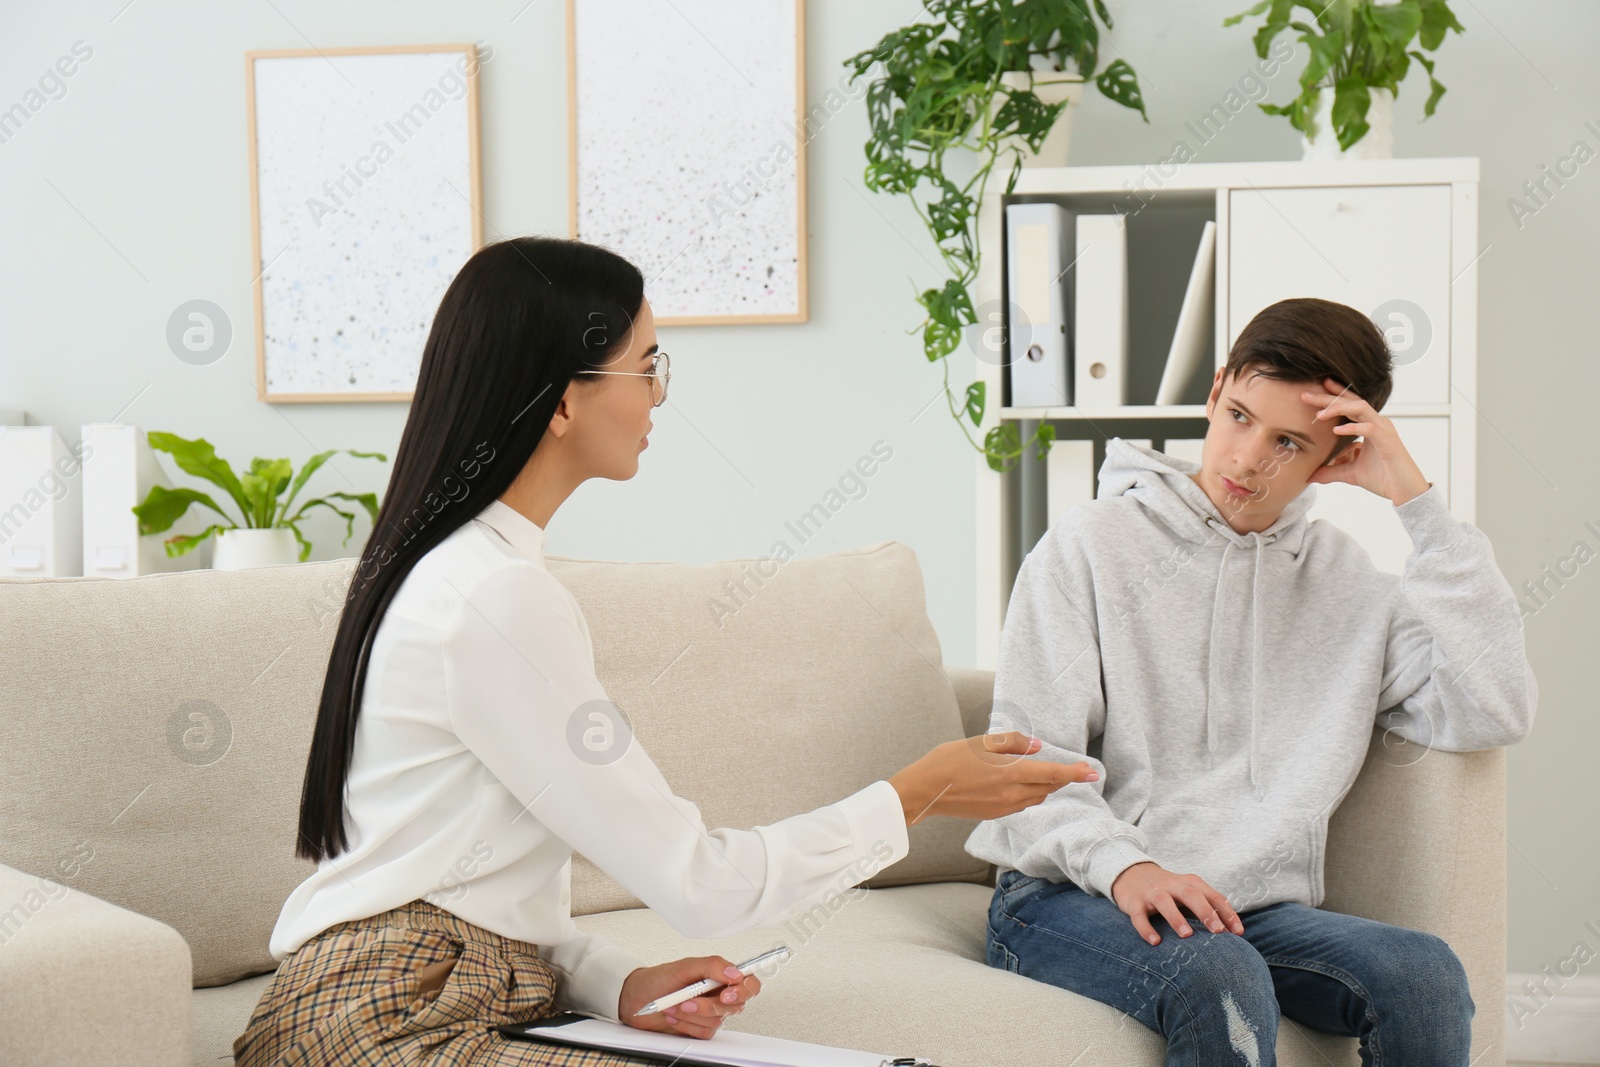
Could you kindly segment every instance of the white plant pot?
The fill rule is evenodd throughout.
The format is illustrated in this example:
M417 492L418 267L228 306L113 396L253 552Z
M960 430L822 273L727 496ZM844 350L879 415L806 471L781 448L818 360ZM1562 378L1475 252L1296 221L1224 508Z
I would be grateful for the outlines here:
M213 561L213 570L236 570L257 567L297 563L299 555L298 543L291 529L285 528L264 529L238 528L218 532L212 536L215 542Z
M1001 74L1001 82L1012 89L1030 88L1043 103L1052 105L1066 99L1069 103L1049 131L1037 154L1033 154L1020 138L1007 138L1007 148L1013 143L1020 149L1024 167L1058 167L1066 165L1072 122L1081 100L1084 84L1081 80L1060 80L1067 76L1059 72L1041 71L1008 71ZM997 112L1005 97L997 93L990 114Z
M1388 89L1370 88L1370 100L1366 118L1369 125L1367 133L1347 150L1341 149L1332 121L1334 93L1331 88L1325 87L1318 91L1317 104L1312 121L1313 137L1302 136L1302 161L1393 158L1393 95Z

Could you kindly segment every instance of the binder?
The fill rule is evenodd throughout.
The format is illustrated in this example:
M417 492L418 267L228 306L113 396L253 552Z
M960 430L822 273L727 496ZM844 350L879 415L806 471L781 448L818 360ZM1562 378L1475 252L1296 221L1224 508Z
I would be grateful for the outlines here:
M1167 358L1156 400L1157 405L1181 404L1183 395L1201 368L1208 344L1213 340L1215 301L1215 256L1216 222L1207 220L1204 227Z
M119 578L199 568L204 545L180 557L167 557L161 536L141 536L132 508L144 500L153 486L172 487L141 428L129 424L93 423L84 425L82 548L84 575ZM178 526L194 526L193 511ZM176 528L167 535L190 531Z
M82 445L70 450L53 426L0 425L0 575L32 577L80 576L82 572L81 496Z
M875 1053L837 1048L724 1029L708 1040L638 1029L572 1012L565 1012L532 1022L498 1025L493 1028L508 1037L571 1048L601 1049L626 1053L633 1058L682 1067L836 1067L937 1067L929 1061L918 1057L890 1057Z
M1126 405L1128 345L1128 297L1126 219L1120 214L1081 214L1076 217L1073 314L1074 328L1074 402L1077 406L1099 410Z
M1053 442L1047 455L1046 498L1046 526L1053 526L1062 514L1074 504L1090 502L1095 499L1095 467L1094 460L1095 444L1093 440L1058 439Z
M1064 406L1072 404L1069 343L1067 287L1062 279L1069 265L1073 244L1073 213L1054 203L1009 204L1006 208L1008 309L1016 309L1006 326L1010 406Z

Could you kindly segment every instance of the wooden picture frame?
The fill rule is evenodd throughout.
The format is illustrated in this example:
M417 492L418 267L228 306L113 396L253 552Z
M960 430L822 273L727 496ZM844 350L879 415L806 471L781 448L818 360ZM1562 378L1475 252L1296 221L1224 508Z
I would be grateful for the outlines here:
M250 51L245 54L257 399L268 402L410 401L424 343L440 298L461 264L483 244L477 49L471 43Z
M716 0L567 0L569 236L609 247L640 267L658 326L807 322L805 0L754 0L716 7L716 20L698 16ZM583 46L583 21L591 16L606 28L592 51ZM786 78L791 54L783 42L792 31L793 79ZM670 100L668 107L639 107L641 99ZM705 188L729 190L719 205L716 192L701 196ZM763 191L770 193L767 204L750 207ZM597 159L585 168L583 144ZM736 204L739 191L754 197ZM679 125L664 130L663 117Z

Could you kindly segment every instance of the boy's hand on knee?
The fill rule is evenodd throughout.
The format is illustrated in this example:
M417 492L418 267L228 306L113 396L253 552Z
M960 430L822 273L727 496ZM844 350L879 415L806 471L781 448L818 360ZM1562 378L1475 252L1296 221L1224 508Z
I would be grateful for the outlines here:
M1189 937L1193 932L1179 905L1185 907L1213 933L1220 933L1226 928L1237 934L1243 934L1242 921L1223 895L1196 875L1171 873L1153 862L1141 862L1128 867L1115 879L1111 888L1113 901L1129 917L1140 936L1154 946L1162 940L1148 919L1152 912L1159 912L1182 937Z

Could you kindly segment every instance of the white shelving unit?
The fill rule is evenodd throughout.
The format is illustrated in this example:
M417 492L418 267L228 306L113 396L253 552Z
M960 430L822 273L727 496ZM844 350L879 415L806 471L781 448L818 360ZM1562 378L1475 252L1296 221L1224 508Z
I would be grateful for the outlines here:
M1204 394L1197 381L1184 405L1152 405L1200 229L1208 218L1218 224L1213 370L1224 365L1230 344L1255 312L1283 298L1316 295L1383 316L1396 354L1395 389L1384 409L1426 476L1445 492L1453 515L1475 522L1476 435L1478 159L1469 157L1304 163L1277 162L1024 168L1011 195L988 194L980 206L981 267L972 295L974 306L1004 307L1005 205L1052 200L1081 212L1118 212L1128 216L1130 347L1128 407L1086 410L1076 407L1019 408L1008 406L1005 368L983 358L974 362L990 397L979 437L1001 422L1015 422L1025 440L1040 419L1052 423L1057 439L1095 440L1097 470L1108 438L1200 438L1206 433ZM1040 530L1023 533L1023 497L1045 481L1029 451L1023 462L1001 474L977 456L977 664L992 669L1015 572ZM1341 524L1364 544L1380 568L1399 574L1411 545L1389 502L1351 485L1317 485L1318 501L1309 516Z

